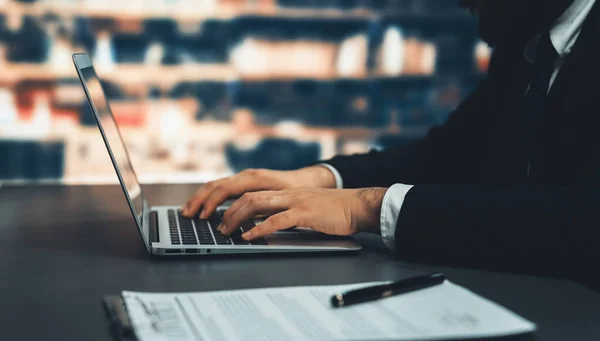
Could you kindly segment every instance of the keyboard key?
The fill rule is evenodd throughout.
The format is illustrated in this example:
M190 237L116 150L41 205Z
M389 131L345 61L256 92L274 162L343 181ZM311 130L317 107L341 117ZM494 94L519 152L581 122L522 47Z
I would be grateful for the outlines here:
M197 235L198 235L199 243L202 245L214 245L215 243L212 236L211 232L210 232L208 224L206 220L201 220L197 218L193 219L193 220Z
M190 219L183 216L179 210L177 211L170 209L172 210L168 210L169 232L170 232L171 242L174 245L198 245L198 240L194 231L193 226Z
M222 220L221 219L218 214L213 214L209 219L210 224L214 232L215 231L216 231Z
M252 221L247 221L242 224L241 229L244 231L242 232L247 232L251 230L251 229L255 227L255 223Z
M206 232L210 233L208 224L206 221L202 221L198 219L195 219L194 222L196 229L196 231L202 232Z
M193 226L190 219L189 218L181 217L182 216L178 217L181 237L184 245L197 245L198 241L196 237L196 234L194 233Z
M242 234L243 234L243 230L241 228L237 228L239 229L233 231L231 234L231 238L236 238L240 239Z
M249 245L251 244L247 241L241 238L241 236L232 236L231 239L234 245Z
M203 220L196 218L193 221L197 228L208 228L208 222L205 220Z

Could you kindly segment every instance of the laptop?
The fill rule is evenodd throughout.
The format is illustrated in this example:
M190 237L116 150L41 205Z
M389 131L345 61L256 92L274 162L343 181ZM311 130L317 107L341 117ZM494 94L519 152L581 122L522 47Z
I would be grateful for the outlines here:
M149 206L130 159L99 78L95 71L90 57L86 54L73 54L74 64L112 162L130 210L141 237L149 253L154 256L202 256L220 254L250 254L316 252L348 252L360 250L361 246L354 242L351 238L327 236L307 229L296 228L276 233L259 240L248 242L241 238L241 234L259 224L261 220L255 220L244 223L232 236L224 236L219 233L217 228L228 205L224 204L207 220L186 218L181 213L177 202L172 206Z

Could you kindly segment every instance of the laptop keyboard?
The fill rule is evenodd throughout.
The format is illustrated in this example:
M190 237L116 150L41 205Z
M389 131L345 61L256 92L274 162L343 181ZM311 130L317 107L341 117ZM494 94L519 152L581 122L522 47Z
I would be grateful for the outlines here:
M249 242L242 239L241 234L251 229L254 225L253 223L247 223L240 227L238 233L237 231L230 236L223 236L217 229L221 221L224 210L214 214L207 220L203 220L196 218L188 218L184 216L180 210L171 209L167 211L171 241L172 245L183 245L187 246L192 245L267 245L267 241L263 238Z

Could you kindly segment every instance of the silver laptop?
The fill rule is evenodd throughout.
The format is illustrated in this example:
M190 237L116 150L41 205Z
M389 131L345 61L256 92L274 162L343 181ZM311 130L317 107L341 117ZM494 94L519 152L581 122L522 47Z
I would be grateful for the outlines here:
M349 238L333 237L317 233L307 229L297 228L277 233L257 241L247 242L240 237L242 233L254 227L258 220L244 223L232 236L222 236L217 229L227 205L219 207L214 215L207 220L191 219L181 216L178 206L149 206L145 198L132 164L99 79L95 72L89 54L73 54L73 60L91 108L108 151L135 222L145 245L150 255L163 256L194 256L220 254L245 254L315 252L345 252L358 250L362 247Z

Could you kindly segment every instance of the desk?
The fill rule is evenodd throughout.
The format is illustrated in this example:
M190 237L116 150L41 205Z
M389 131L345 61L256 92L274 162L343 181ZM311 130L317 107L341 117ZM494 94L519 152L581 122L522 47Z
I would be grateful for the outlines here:
M149 259L132 221L118 186L25 186L27 187L0 187L0 339L7 340L111 341L99 300L106 294L117 294L123 289L145 291L192 291L298 285L321 285L397 279L416 271L444 271L451 280L495 301L537 323L540 329L534 341L600 340L600 295L573 282L515 275L418 265L397 261L385 249L376 236L358 236L357 240L368 247L357 255L343 256L269 257L162 261ZM145 188L151 204L169 204L183 202L195 189L194 185L158 185Z

